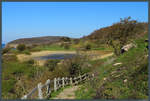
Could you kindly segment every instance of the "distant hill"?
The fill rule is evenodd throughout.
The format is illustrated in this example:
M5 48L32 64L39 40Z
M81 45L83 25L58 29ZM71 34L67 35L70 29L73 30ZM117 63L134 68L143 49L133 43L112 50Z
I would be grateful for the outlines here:
M65 38L69 38L70 37L58 36L47 36L43 37L39 37L25 38L18 39L10 42L5 46L15 47L19 44L24 44L29 46L30 45L35 45L36 44L37 45L50 44L62 41L61 39Z

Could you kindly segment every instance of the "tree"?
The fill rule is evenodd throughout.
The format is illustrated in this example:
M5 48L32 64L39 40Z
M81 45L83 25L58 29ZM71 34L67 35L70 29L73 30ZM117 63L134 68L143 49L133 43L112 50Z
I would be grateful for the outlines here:
M24 51L26 48L25 44L20 44L17 46L17 50L22 51Z
M110 27L110 31L108 35L108 44L112 46L114 50L115 55L120 55L121 53L121 49L126 43L127 45L127 43L130 38L131 37L135 34L135 30L137 23L137 21L133 20L131 20L131 17L128 17L124 19L120 19L120 22L115 24L114 25Z

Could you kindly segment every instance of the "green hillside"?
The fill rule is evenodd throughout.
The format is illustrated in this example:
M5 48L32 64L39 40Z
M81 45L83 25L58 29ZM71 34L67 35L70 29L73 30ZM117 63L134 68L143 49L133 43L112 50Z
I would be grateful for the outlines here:
M93 66L95 66L95 68L94 72L96 76L94 80L83 85L76 93L77 98L80 99L126 99L147 99L148 97L148 50L146 47L145 39L147 39L148 35L147 33L144 37L139 38L133 41L136 45L136 48L133 48L123 54L119 56L114 56L106 59L100 60L92 61ZM114 66L115 63L122 63L119 65Z

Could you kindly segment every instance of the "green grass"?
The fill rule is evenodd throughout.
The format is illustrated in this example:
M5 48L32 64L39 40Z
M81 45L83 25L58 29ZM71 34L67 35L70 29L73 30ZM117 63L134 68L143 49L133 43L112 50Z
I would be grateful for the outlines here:
M3 62L2 65L2 97L5 98L15 98L17 97L16 92L17 94L15 87L16 89L17 78L25 77L26 78L25 81L27 81L27 79L31 79L35 77L36 76L36 72L39 70L40 71L44 71L44 69L45 68L41 67L36 66L36 67L28 63L20 63L17 61L8 61L10 62L5 63L7 62Z
M90 87L85 84L84 84L78 89L80 90L75 91L76 100L77 99L94 99L91 97L95 96L93 94L95 93L94 89L90 88L88 88L88 92L87 90L87 86L88 87Z
M32 49L32 51L36 50L40 51L44 50L57 51L65 51L63 50L68 51L75 50L75 48L70 47L69 49L65 49L65 48L58 45L48 45L44 46L38 46Z
M10 52L16 54L16 55L19 54L23 54L30 55L31 54L29 50L27 49L23 51L20 51L16 49L11 49Z

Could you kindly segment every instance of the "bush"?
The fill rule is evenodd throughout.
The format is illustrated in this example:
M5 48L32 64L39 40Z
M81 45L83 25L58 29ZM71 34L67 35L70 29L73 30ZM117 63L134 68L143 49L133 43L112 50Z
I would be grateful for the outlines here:
M2 80L2 92L6 93L10 92L8 93L14 93L15 88L14 90L14 88L16 81L14 78L10 78L9 80Z
M25 50L23 53L27 55L31 55L32 54L28 51L30 50Z
M33 65L35 63L34 59L31 59L25 62L28 64Z
M64 42L70 42L72 40L68 37L62 37L60 40Z
M70 59L65 60L62 65L63 68L67 68L70 75L73 76L79 76L77 75L82 74L86 72L88 70L85 70L89 67L85 68L84 67L85 63L88 61L88 57L79 55L76 55L76 56Z
M48 71L53 71L54 69L57 65L58 62L59 64L60 60L54 59L56 60L47 60L44 65L45 66L50 70Z
M20 44L17 46L17 50L22 51L24 51L26 48L25 44Z
M9 52L11 48L5 48L2 50L2 54L8 53Z
M64 49L69 49L70 47L70 45L68 44L64 44Z
M88 43L85 47L86 50L90 50L91 49L91 45L89 44Z

